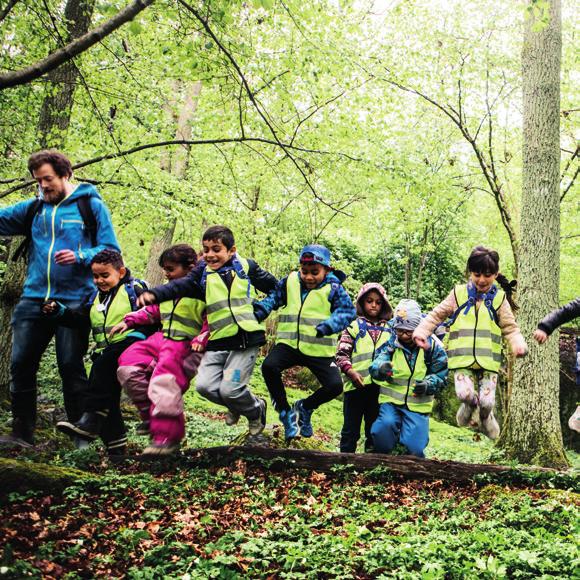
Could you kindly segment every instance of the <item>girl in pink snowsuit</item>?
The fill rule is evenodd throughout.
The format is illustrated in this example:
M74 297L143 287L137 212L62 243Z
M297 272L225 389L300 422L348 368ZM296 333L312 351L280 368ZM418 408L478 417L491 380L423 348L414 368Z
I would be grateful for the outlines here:
M117 331L123 331L123 325L129 328L142 325L161 323L163 329L140 343L137 348L127 348L119 358L118 380L138 409L143 421L138 431L142 433L148 430L153 441L143 452L149 455L163 455L175 452L185 435L185 420L182 394L188 389L190 380L195 375L209 336L204 302L193 298L181 298L156 305L151 305L125 316ZM184 243L166 249L161 255L159 261L168 281L183 277L196 265L197 257L194 249Z

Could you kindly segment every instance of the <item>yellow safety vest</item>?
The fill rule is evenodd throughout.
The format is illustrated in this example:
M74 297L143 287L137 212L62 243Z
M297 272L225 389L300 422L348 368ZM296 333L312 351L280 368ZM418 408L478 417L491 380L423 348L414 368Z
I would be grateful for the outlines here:
M119 287L112 300L108 302L105 297L104 303L100 301L99 292L96 296L90 309L90 321L94 340L96 344L95 352L101 352L107 345L120 342L126 338L130 333L134 332L131 328L125 332L116 334L111 338L109 338L109 333L114 326L123 321L125 315L132 312L131 302L124 283L119 286Z
M174 301L170 301L162 302L159 306L162 325L162 329L164 337L176 341L191 340L199 334L203 323L203 313L205 309L205 304L202 300L191 298L181 298Z
M425 361L425 354L423 349L419 349L413 369L411 368L403 350L400 348L396 348L392 356L392 361L393 375L384 383L380 386L380 398L382 402L388 402L397 405L402 406L406 404L409 410L422 413L430 413L432 410L434 397L432 395L418 396L414 396L412 391L416 381L424 379L427 374L427 367Z
M464 369L476 366L488 371L497 372L501 365L502 359L501 330L490 314L486 306L481 302L478 309L475 304L469 310L467 314L460 312L450 328L447 350L449 370ZM454 290L457 303L460 307L468 301L468 291L466 285L457 285ZM505 292L499 288L492 304L497 313L505 298Z
M376 384L382 384L382 381L375 380L370 376L369 369L373 361L376 351L384 344L388 341L391 335L390 330L386 323L381 327L383 328L375 344L368 330L365 333L365 335L357 339L360 332L360 327L358 319L349 326L347 330L350 335L355 341L351 357L352 368L364 378L364 384L368 385L374 382ZM344 383L347 390L356 389L351 380L345 377Z
M309 356L326 358L335 356L336 352L338 334L316 338L316 326L328 319L331 315L329 297L331 289L331 284L326 284L320 288L308 291L303 302L301 296L301 286L298 272L292 272L286 280L287 304L280 311L277 332L277 343L286 344Z
M252 303L257 297L256 291L248 279L241 278L233 269L233 278L229 288L222 279L219 273L206 266L206 310L210 332L209 341L217 340L237 335L240 328L248 332L265 331L265 325L257 321L253 311ZM238 257L244 271L247 275L249 265L246 259Z

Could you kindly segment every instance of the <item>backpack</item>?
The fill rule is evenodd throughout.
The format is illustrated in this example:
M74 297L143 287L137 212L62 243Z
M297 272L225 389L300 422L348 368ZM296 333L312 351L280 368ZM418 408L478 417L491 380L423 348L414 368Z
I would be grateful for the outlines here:
M132 312L139 310L137 303L137 295L134 287L136 283L145 291L149 290L147 282L143 280L136 278L132 278L124 283L125 288L131 305ZM92 306L98 294L98 290L95 290L92 294L87 302L87 306Z
M32 224L35 216L40 213L45 202L40 199L36 199L27 209L24 222L25 238L20 244L13 255L12 260L16 261L22 258L27 260L32 238ZM83 196L77 199L76 202L86 230L90 237L92 247L97 246L97 223L90 204L90 198Z

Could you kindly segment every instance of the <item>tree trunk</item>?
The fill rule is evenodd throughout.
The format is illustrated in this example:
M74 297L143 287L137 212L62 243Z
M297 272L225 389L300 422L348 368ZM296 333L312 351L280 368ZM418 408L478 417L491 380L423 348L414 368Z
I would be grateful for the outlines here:
M192 131L191 121L197 107L202 85L200 80L191 85L185 94L185 100L177 116L173 109L175 102L168 101L166 105L166 112L176 121L176 139L190 140ZM176 219L172 217L162 232L155 237L151 244L145 276L145 279L151 287L161 284L164 278L163 272L158 263L159 255L172 244L176 226ZM188 167L189 156L191 147L186 145L165 154L161 160L161 168L180 178L185 178ZM175 82L172 95L180 95L180 82Z
M49 83L48 92L44 99L41 109L38 127L40 147L44 149L51 147L58 148L62 147L69 127L73 102L73 97L79 75L77 67L74 61L70 60L48 74ZM69 0L65 8L64 16L67 23L67 42L84 34L88 31L94 10L95 0Z
M49 87L41 107L38 124L40 148L52 147L63 148L70 121L78 71L73 61L69 61L49 74ZM10 259L22 238L14 238L8 241L8 255L7 266L0 293L0 400L7 400L9 392L11 351L12 347L12 334L10 324L13 310L21 294L26 272L25 260L14 262ZM95 0L68 0L64 13L67 24L67 42L85 34L90 26Z
M559 196L560 147L559 132L560 97L561 31L560 0L550 0L549 5L549 23L541 28L537 12L530 12L526 21L522 60L523 84L523 162L520 276L521 313L519 319L523 335L529 338L541 316L558 306L559 274L559 245L560 229ZM529 356L517 361L514 368L514 380L506 425L499 443L505 450L508 456L521 462L564 468L568 464L564 453L559 416L559 372L558 336L541 346L531 340Z

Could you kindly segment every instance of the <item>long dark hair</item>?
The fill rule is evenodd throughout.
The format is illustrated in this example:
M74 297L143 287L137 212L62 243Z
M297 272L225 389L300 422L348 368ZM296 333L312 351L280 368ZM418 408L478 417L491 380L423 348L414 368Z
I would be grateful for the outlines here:
M495 250L481 246L477 246L472 251L467 262L467 274L471 272L488 275L497 274L497 282L505 292L508 301L513 311L517 311L519 307L516 303L513 295L517 284L516 280L509 281L506 276L499 271L499 254Z

